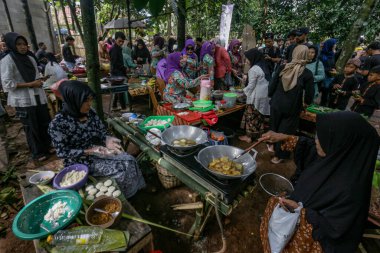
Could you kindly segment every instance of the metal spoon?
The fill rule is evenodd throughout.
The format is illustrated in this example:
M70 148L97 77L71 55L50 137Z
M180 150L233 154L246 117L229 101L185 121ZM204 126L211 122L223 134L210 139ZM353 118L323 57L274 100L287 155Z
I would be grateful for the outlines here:
M111 218L116 218L118 216L120 212L115 212L111 213L106 211L99 208L94 208L94 211L107 214L111 216L113 217Z

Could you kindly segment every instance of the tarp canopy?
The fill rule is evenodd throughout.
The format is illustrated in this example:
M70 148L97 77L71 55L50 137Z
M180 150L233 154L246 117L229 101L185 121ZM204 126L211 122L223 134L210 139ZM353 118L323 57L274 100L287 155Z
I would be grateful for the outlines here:
M107 23L104 27L104 29L124 29L129 28L128 25L128 18L123 18L119 19L113 20ZM135 22L131 22L131 28L136 28L140 27L141 28L145 28L145 23L141 21L133 21Z

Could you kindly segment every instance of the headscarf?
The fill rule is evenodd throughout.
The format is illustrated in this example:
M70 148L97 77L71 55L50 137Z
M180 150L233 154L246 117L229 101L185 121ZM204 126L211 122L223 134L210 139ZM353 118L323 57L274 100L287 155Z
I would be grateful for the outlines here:
M177 70L180 71L181 71L180 61L181 57L181 53L179 52L176 52L169 54L167 58L167 67L165 73L165 81L167 82L169 79L172 73Z
M64 102L63 105L62 114L66 114L78 119L87 115L80 112L81 107L86 100L91 96L95 97L94 93L89 86L82 82L73 80L71 81L66 81L62 82L58 89L58 90L62 97Z
M196 59L197 55L195 53L195 41L194 43L193 39L187 39L185 42L185 46L183 50L182 51L182 55L187 55L187 50L185 49L189 46L192 46L193 48L193 52L190 56L191 58Z
M317 46L315 45L309 45L308 48L310 49L314 49L315 53L315 54L314 58L308 63L313 63L317 60L318 56L318 52L319 50Z
M208 54L213 57L215 55L212 52L212 51L215 47L215 44L212 42L207 41L203 43L200 54L200 59L202 62L204 57L207 53Z
M241 58L241 56L239 52L234 53L234 52L233 48L237 45L241 45L241 42L237 39L232 39L232 40L229 45L228 48L228 50L226 51L230 52L234 55Z
M267 63L265 62L264 55L259 49L255 48L249 50L244 53L247 59L250 61L251 65L250 67L252 67L255 65L259 66L263 71L265 75L265 79L269 82L271 78L271 74Z
M165 80L165 72L167 68L167 60L166 58L162 58L159 62L158 60L156 71L156 77L161 79L167 82L167 80Z
M293 51L292 56L292 60L291 62L286 64L283 70L281 71L280 75L282 82L283 87L285 92L286 92L294 88L297 84L298 77L302 74L305 68L305 66L308 62L308 47L304 45L297 45Z
M347 64L351 64L357 67L358 69L361 65L361 63L360 59L356 58L352 58L348 60L346 64L347 66Z
M321 52L322 60L323 63L327 62L329 60L334 59L335 55L335 54L333 50L334 45L337 43L337 39L331 38L330 38L323 43L323 47Z
M307 211L306 218L313 227L313 239L320 241L325 252L355 252L360 241L368 214L372 181L379 144L379 137L376 131L360 114L347 111L318 115L316 121L316 131L320 144L327 156L318 159L302 172L293 193L290 198L298 202L302 202ZM325 250L327 243L329 250Z
M160 36L156 36L154 39L154 45L158 45L160 49L163 49L165 43L165 39L164 38Z
M20 38L24 40L26 44L28 44L26 38L21 35L17 33L11 32L10 32L4 35L6 44L8 48L9 49L8 54L10 54L16 66L22 77L25 82L32 82L36 80L36 70L29 56L34 56L33 59L35 58L34 54L28 51L26 54L21 54L17 51L16 46L16 41ZM1 56L5 58L5 55Z
M134 59L138 58L144 58L142 59L150 58L150 53L145 43L142 39L138 39L137 41L137 45L135 46L134 53ZM140 44L143 45L143 48L141 49L138 48L139 43Z
M58 62L54 54L50 52L49 52L45 54L46 58L47 58L51 65L52 67L54 62L57 63L58 63Z

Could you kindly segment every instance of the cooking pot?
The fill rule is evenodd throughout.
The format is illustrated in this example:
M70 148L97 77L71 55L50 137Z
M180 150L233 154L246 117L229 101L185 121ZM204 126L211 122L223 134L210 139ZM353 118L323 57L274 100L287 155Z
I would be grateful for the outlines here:
M173 126L166 129L162 134L161 138L164 143L173 149L178 150L182 152L187 150L191 150L198 146L207 142L208 142L207 133L201 129L193 126L182 125L180 126ZM173 145L172 142L179 139L188 139L193 140L197 143L195 145L187 146L184 147L180 146Z
M219 178L224 179L236 179L245 178L252 174L256 169L257 165L255 160L257 155L257 151L252 148L253 155L249 152L241 156L233 161L243 165L244 170L241 175L226 175L208 168L210 163L215 159L218 159L222 157L228 157L231 161L240 154L245 151L236 147L225 145L218 145L216 146L210 146L202 149L195 158L203 167L205 170Z

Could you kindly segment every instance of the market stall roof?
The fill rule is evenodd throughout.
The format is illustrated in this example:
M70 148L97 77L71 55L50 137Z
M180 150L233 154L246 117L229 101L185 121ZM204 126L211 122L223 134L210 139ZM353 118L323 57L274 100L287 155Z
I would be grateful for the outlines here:
M119 19L113 20L107 23L104 27L106 29L121 29L128 28L128 18L123 18ZM143 28L146 26L144 22L140 21L134 21L132 22L131 23L131 28L136 28L140 27Z

